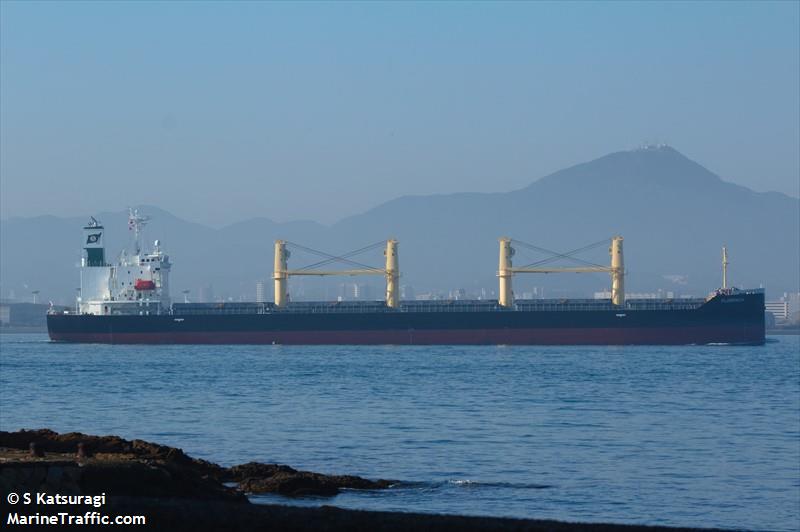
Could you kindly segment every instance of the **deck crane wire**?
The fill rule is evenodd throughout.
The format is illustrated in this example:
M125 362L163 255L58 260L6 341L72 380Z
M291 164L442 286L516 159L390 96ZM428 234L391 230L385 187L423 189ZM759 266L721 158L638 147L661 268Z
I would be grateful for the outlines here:
M353 251L344 254L335 258L330 258L304 266L298 270L303 271L322 266L338 261L340 259L344 259L382 247L385 245L385 241L379 241L377 242Z
M593 267L604 267L604 266L572 256L572 255L592 249L608 243L611 239L607 238L602 240L565 253L559 253L536 246L523 241L513 239L512 242L520 245L531 250L549 254L553 256L523 266L523 268L535 267L549 263L562 258Z
M383 269L377 268L361 263L347 259L346 257L365 251L376 244L373 244L355 252L351 252L341 256L336 256L292 242L288 241L285 243L298 249L326 258L326 261L320 261L324 263L337 262L341 262L379 273L383 272ZM313 266L312 264L301 269L302 270L306 270Z

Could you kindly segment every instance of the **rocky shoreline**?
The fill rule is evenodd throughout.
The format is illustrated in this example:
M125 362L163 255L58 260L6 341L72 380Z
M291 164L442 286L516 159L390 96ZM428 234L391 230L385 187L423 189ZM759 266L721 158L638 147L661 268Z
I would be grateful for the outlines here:
M182 450L141 440L127 440L114 436L95 436L79 433L60 434L44 429L0 433L0 486L4 495L1 504L3 525L9 524L12 515L53 515L64 511L82 515L88 510L110 515L145 515L148 524L134 528L173 530L380 530L389 531L414 529L425 530L655 530L661 528L626 525L565 523L550 521L347 510L325 506L317 508L251 504L245 495L253 493L275 493L287 496L333 496L343 489L377 490L389 488L397 482L383 479L372 480L350 475L331 475L297 470L285 465L252 462L227 468L214 463L188 456ZM9 504L10 493L42 493L66 495L105 495L102 508L82 505L53 506L45 504Z
M116 493L123 495L142 495L152 492L152 482L158 478L159 495L233 497L244 497L244 493L274 493L286 496L335 495L342 489L386 489L394 483L388 480L370 480L355 476L328 475L298 470L285 465L252 462L228 468L186 455L183 450L140 440L126 440L116 436L95 436L79 433L59 434L50 430L43 429L30 431L0 432L0 459L12 459L2 463L4 470L13 471L16 467L26 471L36 464L60 463L63 468L73 468L80 473L76 479L77 485L68 487L72 490L91 491L112 483ZM237 488L226 486L235 483ZM14 476L14 482L22 481Z

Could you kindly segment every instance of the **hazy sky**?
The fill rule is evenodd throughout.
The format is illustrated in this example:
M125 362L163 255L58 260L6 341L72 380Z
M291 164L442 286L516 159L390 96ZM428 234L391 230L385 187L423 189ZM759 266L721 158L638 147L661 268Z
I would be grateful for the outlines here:
M2 217L48 214L75 215L153 203L191 220L217 225L257 216L330 222L404 194L512 190L563 167L651 141L664 141L727 179L761 191L776 190L796 196L800 193L800 12L798 2L662 3L328 3L98 2L28 3L1 1L0 6L0 205Z

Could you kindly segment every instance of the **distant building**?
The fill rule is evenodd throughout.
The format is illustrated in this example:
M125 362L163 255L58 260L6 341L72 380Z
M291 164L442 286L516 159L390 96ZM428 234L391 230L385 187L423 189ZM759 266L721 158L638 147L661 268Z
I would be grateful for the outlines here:
M764 303L766 312L770 312L774 317L776 325L786 323L789 319L790 314L788 301L773 301Z
M519 295L519 299L529 300L532 299L542 299L543 289L535 286L529 289L521 291Z
M401 295L400 294L401 299L406 300L415 300L415 291L412 285L401 285L400 289Z
M769 301L765 302L765 311L772 314L775 320L775 325L784 325L794 320L797 320L798 313L800 313L800 293L785 293L782 297L777 300Z
M460 289L450 290L450 291L448 295L448 299L455 300L462 300L466 299L466 290L462 288L458 288Z
M51 307L47 304L19 303L2 303L0 306L0 324L4 327L46 327L46 317L47 311Z
M209 284L210 285L202 286L198 291L197 302L214 302L214 293L213 286Z
M340 294L338 299L339 301L346 300L370 300L372 297L372 288L369 284L361 283L342 283L340 286Z
M799 312L800 312L800 291L795 293L785 293L781 300L787 302L789 306L789 312L790 316Z
M258 281L256 284L256 303L266 303L265 290L265 285L264 281Z

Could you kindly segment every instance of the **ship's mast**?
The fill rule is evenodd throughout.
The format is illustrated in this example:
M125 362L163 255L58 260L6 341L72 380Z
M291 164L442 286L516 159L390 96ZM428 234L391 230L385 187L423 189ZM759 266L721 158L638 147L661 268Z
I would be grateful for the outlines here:
M384 252L386 258L385 265L386 287L385 301L388 307L393 308L397 308L399 304L399 292L398 287L399 275L398 242L394 239L389 239L386 244L386 248Z
M276 240L274 247L274 268L273 272L274 288L274 302L277 307L284 307L288 301L288 265L287 263L290 252L286 249L286 242L283 240Z
M722 289L728 289L727 282L727 276L728 258L727 247L723 245L722 250L722 274L723 272L722 281Z
M623 306L625 301L624 276L623 237L619 236L614 236L612 240L610 251L611 257L611 266L610 271L612 284L611 288L612 304L619 306Z
M129 230L134 231L134 254L139 255L141 251L141 237L144 226L149 222L150 216L140 215L137 209L129 208L129 219L128 224Z
M504 307L511 307L513 303L512 277L513 273L511 270L512 266L512 259L515 253L514 249L511 245L511 238L504 237L499 239L500 244L499 255L499 267L498 271L499 285L499 304Z

